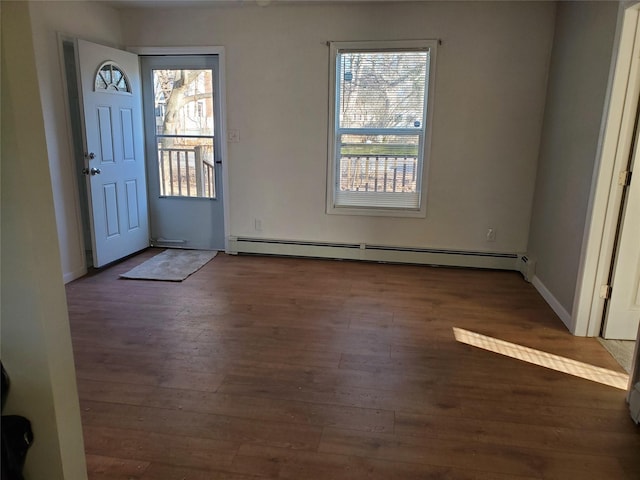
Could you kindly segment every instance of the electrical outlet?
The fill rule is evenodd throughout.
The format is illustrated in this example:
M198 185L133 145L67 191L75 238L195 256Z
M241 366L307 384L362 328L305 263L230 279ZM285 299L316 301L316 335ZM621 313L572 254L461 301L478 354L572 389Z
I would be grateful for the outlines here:
M262 223L261 219L254 219L254 227L255 231L262 231Z
M486 234L486 238L487 242L494 242L496 239L496 229L489 227Z

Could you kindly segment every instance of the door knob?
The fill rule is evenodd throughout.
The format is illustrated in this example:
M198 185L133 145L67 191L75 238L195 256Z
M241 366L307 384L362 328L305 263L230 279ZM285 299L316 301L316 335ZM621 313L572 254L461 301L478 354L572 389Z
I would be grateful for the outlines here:
M95 158L95 153L91 152L92 153L85 153L85 158L91 159L91 160Z
M96 168L92 167L89 172L92 176L97 175L101 173L101 170L98 168Z

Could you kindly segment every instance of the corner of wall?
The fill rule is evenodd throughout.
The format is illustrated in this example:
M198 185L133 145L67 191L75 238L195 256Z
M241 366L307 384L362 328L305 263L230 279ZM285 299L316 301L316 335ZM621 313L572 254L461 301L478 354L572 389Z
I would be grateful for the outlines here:
M540 279L538 276L534 276L531 283L562 321L569 331L573 334L575 334L573 320L571 315L562 305Z
M594 172L598 170L603 127L603 119L611 80L610 69L618 12L618 5L610 7L603 2L593 3L568 2L558 4L553 49L549 67L544 125L540 141L538 168L527 250L538 259L538 275L533 284L574 335L588 335L587 328L576 316L583 316L583 308L576 308L576 300L579 296L585 259L585 231L589 226ZM587 72L599 72L590 76Z
M88 271L87 268L83 268L78 270L63 273L63 282L66 284L71 282L86 275Z
M53 196L49 171L42 105L40 99L29 7L27 2L7 2L2 4L2 103L2 188L1 242L2 289L2 359L12 379L12 389L8 396L6 411L30 418L36 439L27 455L25 466L26 478L73 479L87 479L82 431L71 340L52 200Z

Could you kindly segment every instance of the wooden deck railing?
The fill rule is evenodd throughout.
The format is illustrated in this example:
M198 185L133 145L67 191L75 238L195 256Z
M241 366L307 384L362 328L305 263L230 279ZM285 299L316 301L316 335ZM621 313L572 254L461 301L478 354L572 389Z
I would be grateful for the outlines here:
M215 198L215 173L214 164L206 159L211 156L212 146L196 146L192 148L165 148L158 146L158 152L161 196L179 196Z
M370 155L356 154L358 155L342 155L340 162L340 190L345 191L400 192L416 192L417 158L413 156L383 155L378 154ZM215 198L215 173L213 163L207 160L210 155L211 146L197 146L193 148L158 148L161 191L161 196L181 196Z
M340 190L345 191L397 192L415 192L417 175L417 157L413 156L383 155L378 154L368 155L358 154L356 155L342 155L340 161Z

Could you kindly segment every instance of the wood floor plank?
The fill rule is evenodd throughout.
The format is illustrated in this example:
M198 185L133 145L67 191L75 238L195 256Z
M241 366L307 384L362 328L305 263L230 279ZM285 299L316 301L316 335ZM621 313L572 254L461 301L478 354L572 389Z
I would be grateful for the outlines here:
M241 448L233 463L235 469L249 473L259 473L271 478L295 480L311 478L339 480L420 480L436 479L459 480L530 480L541 477L534 476L508 475L492 472L456 467L411 463L393 460L384 460L370 457L316 452L294 452L290 450L248 445Z
M209 470L175 466L156 462L149 467L140 480L255 480L264 479L264 476L246 475L222 469L218 470Z
M345 428L369 431L394 431L394 411L389 411L320 404L316 402L304 402L285 399L273 399L262 397L249 397L245 396L205 393L182 390L165 390L159 390L156 395L146 400L146 405L163 406L201 413L208 413L259 420L269 420L284 423L291 423L320 426L339 426Z
M66 286L89 475L90 480L245 479L273 478L303 480L358 479L591 479L635 480L640 474L640 430L630 419L624 391L459 343L452 333L455 327L621 373L621 368L595 339L573 337L537 292L516 273L462 269L220 254L195 274L180 283L124 280L118 276L161 250L151 249Z
M479 385L474 383L461 384L426 382L423 391L414 388L390 390L371 387L358 387L345 384L337 386L330 384L319 384L308 381L304 383L254 375L237 375L229 374L217 390L227 394L252 396L260 393L269 398L291 398L301 401L314 401L328 404L387 410L399 410L418 413L449 399L452 407L460 403L471 404L477 401L488 401L496 405L509 398L511 402L524 408L541 403L551 406L605 408L617 409L625 401L620 396L620 392L610 391L611 387L596 385L592 388L582 386L577 392L566 389L559 390L552 387L532 387L502 384ZM579 391L589 390L592 394L586 398L579 396Z
M338 426L367 431L394 431L394 411L378 410L328 405L312 402L304 402L280 399L273 400L268 398L231 395L194 390L185 390L169 388L141 386L122 384L99 382L82 382L81 398L86 401L103 402L137 406L145 406L185 411L195 413L221 415L247 419L275 421L281 423L289 423L320 426Z
M237 450L237 443L232 441L210 439L172 434L163 434L127 428L118 428L98 426L83 425L85 446L85 452L90 455L102 455L108 452L111 456L128 460L154 463L159 462L170 463L175 465L205 469L214 469L222 465L230 465Z
M146 402L157 389L153 385L125 383L83 379L79 378L78 385L79 396L81 400L98 401L135 405L144 405Z
M509 422L436 415L419 415L396 412L394 433L403 436L430 437L445 438L456 441L465 442L471 435L477 442L536 449L547 449L557 452L561 452L628 457L632 458L640 454L640 436L631 430L626 433L579 429L568 427L542 425L533 421L528 424L514 424Z
M144 432L223 441L236 447L246 443L254 443L287 448L313 450L317 448L322 431L319 426L250 419L155 407L127 405L115 405L107 402L83 401L81 405L83 424L87 426L127 429Z
M374 434L330 428L326 428L318 452L335 453L429 465L475 469L507 475L520 475L562 480L567 478L598 479L602 478L602 472L607 472L608 478L624 478L626 474L615 457L568 453L519 447L511 445L498 445L477 440L465 445L456 440L430 437L412 437L393 434Z
M142 477L150 464L149 462L139 461L88 454L86 455L87 469L88 473L91 478L110 479L137 479Z

